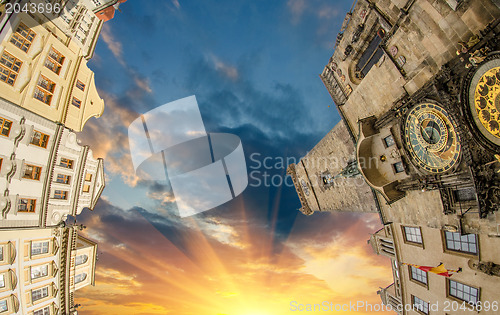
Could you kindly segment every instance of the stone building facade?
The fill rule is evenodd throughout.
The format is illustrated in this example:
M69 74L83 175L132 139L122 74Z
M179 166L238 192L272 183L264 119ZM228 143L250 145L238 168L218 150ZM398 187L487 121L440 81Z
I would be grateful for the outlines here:
M345 128L351 142L347 160L355 162L354 177L359 176L374 193L362 201L356 197L333 189L326 199L353 205L350 211L362 211L368 207L378 210L384 228L373 235L370 241L376 253L390 257L395 282L379 292L384 304L403 307L399 314L461 314L467 311L444 307L449 303L467 304L467 310L479 311L480 305L490 303L490 310L482 309L480 313L495 314L499 311L491 307L497 296L500 271L500 215L498 210L500 203L500 107L498 102L500 90L500 4L491 0L464 1L445 0L360 0L347 15L336 39L335 50L320 76L343 119L333 130ZM326 157L339 147L341 151L347 147L344 139L330 132L309 154ZM461 272L448 278L408 266L402 263L437 267L441 262L449 269L461 268ZM296 174L296 189L303 205L315 205L304 193L304 187ZM439 302L439 311L430 309Z
M345 125L338 124L304 157L296 164L290 164L286 172L291 176L302 206L299 211L309 216L316 211L340 211L373 212L377 211L372 190L364 181L360 175L355 164L356 160L353 142Z
M387 256L390 260L393 273L393 283L378 291L384 304L389 306L399 314L498 314L500 308L498 299L500 258L498 247L500 243L499 234L495 235L479 234L464 234L423 226L404 225L399 223L388 223L368 240L376 254ZM453 270L462 270L458 273L453 273L451 277L447 277L419 269L417 266L437 266L441 263L447 268ZM409 263L416 266L405 265Z
M497 171L500 165L495 155L499 152L500 144L498 132L499 118L496 114L497 74L499 58L498 36L500 8L493 1L375 1L358 1L353 11L348 13L336 41L336 49L320 76L336 105L355 147L354 159L365 182L376 192L374 201L384 222L397 222L411 224L423 224L435 228L447 227L467 233L495 233L498 227L498 202L500 198ZM407 211L408 207L414 207L414 211Z

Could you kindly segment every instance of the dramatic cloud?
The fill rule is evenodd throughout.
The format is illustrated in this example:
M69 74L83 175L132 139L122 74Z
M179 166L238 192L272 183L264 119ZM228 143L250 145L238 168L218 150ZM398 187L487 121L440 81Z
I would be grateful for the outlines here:
M116 59L120 64L125 65L125 62L123 58L123 48L121 43L115 39L111 31L110 25L105 23L102 28L101 32L100 37L106 44L108 48L112 53Z
M106 107L103 117L90 120L78 137L92 148L96 157L104 157L107 182L103 197L93 212L85 211L77 220L89 227L84 232L99 243L99 260L97 264L96 286L78 291L77 302L83 304L82 314L280 315L290 313L290 303L350 302L362 299L374 303L381 303L375 291L391 279L389 267L384 259L373 254L366 241L380 226L377 215L318 213L308 218L299 213L300 202L294 188L286 184L286 163L274 163L280 158L301 158L339 121L338 115L327 109L331 101L318 76L332 52L322 44L335 38L336 10L330 2L291 0L287 3L262 2L188 3L171 2L129 1L123 6L123 14L104 26L101 44L97 44L95 68L96 82ZM176 203L169 184L138 179L131 163L127 131L129 124L141 114L163 104L190 95L196 95L206 131L236 134L241 138L249 172L254 175L244 193L223 205L192 217L181 219L176 214ZM272 167L263 167L263 159L270 159ZM256 160L249 159L257 153Z
M227 77L233 80L234 80L238 79L239 73L238 75L238 71L235 67L231 66L230 66L223 62L218 58L215 55L211 54L210 57L212 62L213 62L215 69L216 70L222 73Z
M345 303L362 299L374 304L379 302L374 290L377 284L386 284L383 280L390 276L390 269L377 266L376 262L366 250L367 245L364 239L355 241L355 234L368 231L362 218L368 215L360 215L353 225L335 238L319 245L312 240L292 235L279 252L274 251L273 241L265 227L232 219L229 226L221 218L208 217L183 221L157 216L142 209L122 210L102 200L93 213L85 212L78 221L88 225L88 236L100 236L98 271L96 275L96 288L84 288L77 296L78 302L85 305L85 314L119 313L124 314L158 314L162 312L178 314L233 314L237 315L262 314L290 314L290 302L307 303L321 303L325 301ZM317 227L322 230L332 222L329 217L338 217L334 214L325 214L323 223L319 222ZM245 219L247 211L240 210L240 219Z

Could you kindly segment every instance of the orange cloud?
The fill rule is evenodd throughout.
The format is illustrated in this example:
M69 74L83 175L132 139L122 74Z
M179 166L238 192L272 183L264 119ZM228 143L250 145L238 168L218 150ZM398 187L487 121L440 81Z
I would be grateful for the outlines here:
M218 315L295 314L291 309L293 303L310 304L327 302L338 303L348 303L360 300L375 304L381 304L376 292L379 285L385 285L390 277L390 269L378 266L366 247L367 234L356 234L367 230L365 219L359 218L352 227L334 239L316 246L308 240L290 237L279 252L274 251L273 239L265 226L246 224L250 219L241 204L240 213L229 222L219 218L194 219L178 230L183 232L181 237L174 241L167 238L137 212L122 212L101 213L101 218L94 216L89 227L89 235L101 235L103 239L98 248L104 253L99 260L96 277L96 287L83 289L78 295L92 300L90 304L86 299L78 302L85 305L85 314L188 314ZM230 241L242 243L244 246L236 246ZM307 312L318 315L324 312ZM346 251L346 243L351 244Z

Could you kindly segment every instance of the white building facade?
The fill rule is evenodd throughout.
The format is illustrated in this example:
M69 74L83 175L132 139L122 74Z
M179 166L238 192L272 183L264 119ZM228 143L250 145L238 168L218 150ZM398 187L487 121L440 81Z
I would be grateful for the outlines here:
M68 215L76 216L86 207L93 209L104 188L104 175L102 159L95 159L92 155L92 151L86 146L80 146L77 142L76 135L68 129L61 125L50 121L4 100L0 99L0 120L2 127L0 134L0 190L2 194L0 198L0 228L11 227L39 227L54 226L65 220Z
M0 230L0 313L5 314L40 315L65 314L75 314L74 291L88 285L94 285L97 244L79 235L74 227L54 227L52 228L38 228L24 230L22 234L17 230Z

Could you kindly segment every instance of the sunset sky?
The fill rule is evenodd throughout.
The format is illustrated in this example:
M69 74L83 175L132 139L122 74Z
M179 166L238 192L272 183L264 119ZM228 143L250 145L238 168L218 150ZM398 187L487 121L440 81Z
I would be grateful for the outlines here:
M294 161L305 155L340 119L329 95L318 75L332 54L335 38L352 1L302 0L278 1L149 1L127 0L111 21L105 23L94 56L88 65L95 73L96 84L106 107L103 117L90 120L78 137L82 143L90 145L95 156L105 159L106 188L94 211L85 210L77 219L88 227L83 233L99 244L95 287L88 287L76 293L80 314L272 315L304 313L321 314L326 312L292 312L292 305L329 302L334 304L381 303L375 291L392 283L389 260L375 255L367 242L370 235L381 227L377 214L319 213L306 217L299 212L300 202L290 180L285 181L287 161ZM249 172L253 174L245 191L235 199L212 210L187 218L179 218L175 213L175 199L169 186L137 178L131 161L127 135L128 125L141 114L164 104L191 95L196 96L207 132L229 132L241 138ZM356 314L369 314L362 308Z

